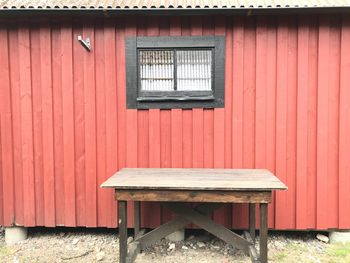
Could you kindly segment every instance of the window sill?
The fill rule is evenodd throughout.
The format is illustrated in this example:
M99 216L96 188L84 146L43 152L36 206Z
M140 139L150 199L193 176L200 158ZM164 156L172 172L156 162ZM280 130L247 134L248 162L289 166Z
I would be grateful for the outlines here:
M147 96L137 97L137 101L206 101L213 100L216 98L212 95L208 95L208 96L166 96Z

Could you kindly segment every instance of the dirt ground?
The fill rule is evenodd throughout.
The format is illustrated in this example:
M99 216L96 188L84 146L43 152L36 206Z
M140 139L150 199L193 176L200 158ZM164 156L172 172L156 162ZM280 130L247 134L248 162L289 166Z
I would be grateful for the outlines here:
M5 246L4 230L0 228L0 262L18 263L23 262L65 262L69 263L76 262L118 262L118 235L112 229L80 229L58 228L53 229L36 228L30 229L28 239L13 246ZM152 263L156 262L173 263L182 263L191 262L209 263L250 262L249 258L240 251L203 232L186 232L186 240L178 243L168 242L164 239L154 246L149 248L139 255L136 262ZM350 262L350 244L341 245L339 244L333 245L325 243L316 239L316 233L296 232L292 233L282 232L269 232L269 262L316 263L343 263Z

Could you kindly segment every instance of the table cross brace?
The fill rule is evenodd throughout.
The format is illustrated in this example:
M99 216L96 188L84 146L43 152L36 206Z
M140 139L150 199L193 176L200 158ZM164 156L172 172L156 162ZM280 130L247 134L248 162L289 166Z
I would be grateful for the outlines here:
M245 239L225 227L214 222L210 218L199 213L194 209L185 204L177 203L166 203L162 205L178 215L184 218L207 231L220 239L233 246L242 249L249 256L249 246L253 244L249 242Z
M177 217L168 222L149 232L141 236L139 236L134 240L140 243L141 250L145 249L145 248L150 246L159 240L176 231L183 228L192 222L186 218L182 216L177 216ZM222 203L206 203L198 205L196 208L192 208L198 213L204 215L208 215L216 209L221 208L224 204Z

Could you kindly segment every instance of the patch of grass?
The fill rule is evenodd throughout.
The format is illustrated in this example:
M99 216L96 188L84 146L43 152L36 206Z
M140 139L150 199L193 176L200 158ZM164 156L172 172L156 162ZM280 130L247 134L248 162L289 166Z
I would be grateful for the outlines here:
M11 251L6 247L2 246L0 246L0 259L4 258L10 255L11 255Z
M310 256L310 252L309 250L304 244L300 243L288 243L285 247L273 255L271 257L271 262L278 263L299 263L301 262L306 263L310 263L321 262L318 260L317 262L317 255L315 259L314 255Z
M345 263L350 263L350 243L347 243L343 244L339 243L339 244L330 245L327 249L327 251L328 261L325 262L334 263L332 262L336 263L340 262Z
M288 257L288 254L285 252L280 252L276 254L272 257L273 262L274 261L279 262L285 262Z

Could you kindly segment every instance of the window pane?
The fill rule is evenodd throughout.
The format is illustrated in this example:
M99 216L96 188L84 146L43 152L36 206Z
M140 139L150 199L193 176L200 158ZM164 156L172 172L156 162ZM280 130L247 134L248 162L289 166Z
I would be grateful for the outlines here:
M158 51L154 50L148 51L139 51L140 78L141 90L146 91L170 91L174 90L174 55L173 51L167 50Z
M177 90L190 91L188 90L201 91L211 90L212 80L211 78L212 74L212 50L185 50L176 52L177 60Z

